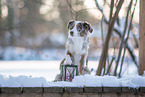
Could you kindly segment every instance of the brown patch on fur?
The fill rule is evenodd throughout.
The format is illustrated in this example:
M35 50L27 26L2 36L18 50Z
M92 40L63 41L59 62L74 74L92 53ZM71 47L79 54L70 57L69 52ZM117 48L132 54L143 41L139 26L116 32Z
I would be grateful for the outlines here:
M80 35L81 36L83 37L85 34L84 32L81 32Z
M79 33L82 29L82 27L81 23L79 23L75 26L77 27L77 31L79 31Z
M84 22L83 26L84 26L86 30L88 30L91 34L93 30L91 27L91 24L90 24L86 22Z
M68 28L68 29L72 30L74 28L75 24L73 20L69 22L67 26Z
M69 52L71 51L67 51L67 54L65 54L70 56L72 61L73 61L73 55ZM60 70L62 70L62 66L64 63L64 62L66 59L65 58L61 61L60 66Z
M62 70L62 66L64 63L64 62L66 59L65 58L61 61L59 69Z
M85 33L85 29L83 25L85 23L78 23L76 27L77 27L77 31L80 32L80 36L82 37L86 34L87 30Z
M88 67L88 57L87 55L86 62L86 67Z
M71 51L67 51L67 55L69 55L70 56L72 61L74 60L73 55L69 52Z
M77 27L77 31L80 32L80 36L84 37L82 36L87 35L88 31L91 33L92 33L93 29L92 29L90 24L86 22L82 23L79 23L75 26Z
M81 75L82 75L82 69L84 68L82 68L84 64L84 62L85 54L83 54L82 56L81 54L80 66L79 70Z

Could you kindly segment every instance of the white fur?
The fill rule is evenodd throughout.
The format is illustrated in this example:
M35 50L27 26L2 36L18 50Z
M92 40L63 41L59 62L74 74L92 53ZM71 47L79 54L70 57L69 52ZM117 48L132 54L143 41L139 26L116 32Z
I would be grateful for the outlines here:
M88 43L89 38L88 40L88 35L84 37L82 37L80 36L80 32L77 31L77 29L76 25L82 21L75 21L75 25L74 28L68 31L68 38L66 44L66 55L65 59L64 64L71 64L78 65L79 68L78 69L79 71L80 66L80 62L81 58L82 55L86 55L85 56L84 62L86 62L86 60L88 52L89 44L88 45L89 41ZM85 74L90 74L90 72L88 68L83 65L82 69L83 68L82 72L83 76ZM74 59L74 60L73 62L68 54L67 56L67 51L68 51L73 55ZM61 74L59 74L56 76L56 80L60 80L61 76ZM70 35L70 31L73 31L74 32L73 36Z
M80 36L80 32L77 31L77 29L76 25L82 21L75 21L75 25L74 28L68 31L68 37L66 45L67 50L70 51L71 55L72 54L74 58L74 60L72 64L80 66L80 60L82 55L84 54L85 56L85 60L86 60L87 55L89 46L88 41L89 40L87 35L87 37L82 37ZM74 32L73 36L70 35L70 31L73 31ZM83 61L85 62L87 61L85 61Z
M72 62L71 58L68 54L65 59L66 59L64 63L65 64L70 64L71 66Z
M88 47L88 43L87 39L86 39L83 37L69 37L67 43L66 42L67 48L70 52L71 53L73 54L74 58L74 63L71 64L80 65L80 61L81 55L85 54L86 56L87 54ZM84 44L86 46L87 47L83 48Z

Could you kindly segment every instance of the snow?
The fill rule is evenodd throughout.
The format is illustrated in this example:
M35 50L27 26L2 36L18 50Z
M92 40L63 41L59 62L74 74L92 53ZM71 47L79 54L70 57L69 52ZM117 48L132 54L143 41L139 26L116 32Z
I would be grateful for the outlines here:
M120 85L118 79L114 76L103 76L102 79L102 84L103 86L112 87L119 87Z
M5 75L7 77L11 75L15 77L18 76L22 75L36 77L45 77L47 81L51 81L55 79L56 74L60 73L59 72L59 67L60 61L0 61L0 74Z
M98 87L102 86L101 83L100 77L96 76L92 76L87 74L83 76L77 76L74 78L72 82L76 84L76 85L81 87L85 86L89 86L93 87L94 86L98 86Z
M59 74L60 70L59 72L59 65L61 61L56 61L56 60L54 61L0 61L0 74L7 76L7 77L10 76L10 75L15 77L18 76L22 75L34 77L46 77L44 78L48 81L52 81L54 80L56 75ZM123 66L123 70L122 77L126 76L127 75L136 75L138 72L138 70L134 64L130 62L125 62ZM93 72L92 70L91 75L95 75L97 68L95 67L98 67L98 62L100 61L88 61L88 66L89 70L93 69ZM115 64L114 62L112 66L116 66L115 65ZM112 67L114 68L116 67Z
M97 68L98 61L89 61L88 65L89 69L93 68L94 69L91 75L77 76L74 78L72 82L67 82L63 81L59 82L53 82L53 79L54 81L56 75L59 74L59 67L60 61L0 61L0 87L82 87L86 86L91 87L114 87L130 87L134 88L145 87L145 70L143 76L138 76L137 73L135 74L130 73L130 71L134 71L136 69L131 68L127 70L128 74L126 73L124 74L127 74L121 77L123 78L118 78L114 76L107 76L109 75L101 76L95 76L95 72ZM131 67L133 66L131 65L130 65Z
M139 76L131 77L133 76L127 76L123 78L121 78L119 79L114 76L96 76L85 74L87 75L81 76L77 76L74 78L72 82L67 82L63 81L57 82L48 81L43 77L38 77L22 76L23 75L15 77L11 76L7 77L3 75L0 75L0 87L83 87L87 86L94 87L100 87L104 86L105 88L105 86L110 87L127 87L131 88L130 87L134 88L145 87L145 77Z
M145 77L139 76L126 76L126 77L119 79L120 85L123 87L133 87L134 88L145 87Z
M42 87L44 83L45 85L47 82L45 78L41 77L36 77L32 78L34 77L22 76L15 77L11 76L7 77L2 75L0 75L0 87Z

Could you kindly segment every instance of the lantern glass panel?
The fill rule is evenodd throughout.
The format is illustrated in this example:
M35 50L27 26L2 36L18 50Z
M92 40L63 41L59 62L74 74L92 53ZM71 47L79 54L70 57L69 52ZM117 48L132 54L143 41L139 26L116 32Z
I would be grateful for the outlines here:
M70 64L72 65L62 65L62 81L66 81L71 82L75 75L76 77L78 74L78 66L76 65Z

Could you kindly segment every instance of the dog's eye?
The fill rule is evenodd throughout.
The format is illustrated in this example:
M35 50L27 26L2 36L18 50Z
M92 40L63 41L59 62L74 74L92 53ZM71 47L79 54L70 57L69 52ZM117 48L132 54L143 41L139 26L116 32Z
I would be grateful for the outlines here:
M70 26L70 30L71 30L75 27L74 26L75 25Z
M88 26L86 24L85 28L88 29Z

